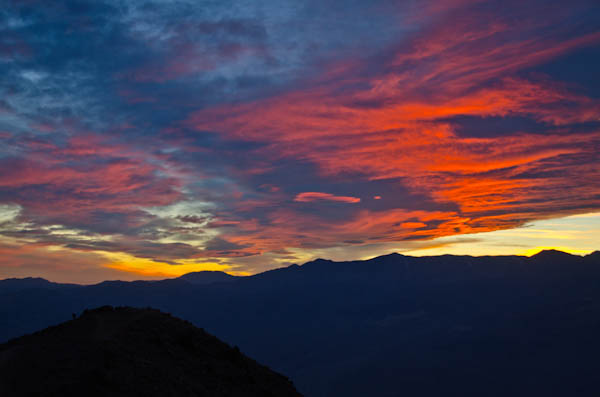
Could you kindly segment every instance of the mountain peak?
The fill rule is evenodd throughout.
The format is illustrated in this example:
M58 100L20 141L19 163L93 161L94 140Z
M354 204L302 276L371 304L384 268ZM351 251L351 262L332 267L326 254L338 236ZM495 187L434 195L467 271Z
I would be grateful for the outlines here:
M37 277L28 277L24 278L11 278L0 280L0 292L13 292L21 290L33 289L42 288L47 288L72 287L77 285L69 284L60 284L54 283L45 279Z
M566 252L554 249L545 249L531 256L531 258L542 259L567 258L571 258L575 256Z
M396 252L394 252L387 254L378 256L374 258L372 258L372 260L385 259L397 259L406 257L407 256Z
M316 259L309 261L303 264L302 266L311 265L320 265L325 264L332 263L335 261L328 259L320 258L316 258Z
M237 348L233 348L188 322L153 309L116 308L106 306L93 310L87 310L78 318L8 342L0 346L0 389L7 395L15 396L36 395L134 395L155 396L178 395L241 396L300 396L287 378L268 369L242 354Z
M230 282L234 281L239 278L237 277L221 271L201 271L197 272L193 272L185 274L177 278L178 279L186 281L192 284L203 285L221 282Z
M595 250L597 251L594 251L585 256L587 258L600 258L600 252L599 250Z

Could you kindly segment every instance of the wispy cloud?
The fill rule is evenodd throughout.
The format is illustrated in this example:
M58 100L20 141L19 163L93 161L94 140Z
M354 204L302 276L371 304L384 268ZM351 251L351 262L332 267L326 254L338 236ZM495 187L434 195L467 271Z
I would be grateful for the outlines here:
M360 198L349 196L337 196L329 193L315 192L303 192L296 195L293 201L302 202L325 201L330 201L348 203L358 203L361 201Z
M69 2L10 2L0 14L0 241L7 254L0 266L9 274L68 274L68 269L82 270L78 280L111 277L127 272L144 277L178 273L172 269L220 269L248 273L311 258L313 253L365 256L398 247L445 246L445 241L464 234L508 230L549 218L599 210L600 85L592 71L600 68L600 26L596 1L575 0L567 7L560 1L530 1L527 8L512 0L456 0L409 2L280 1L200 4L189 0L130 2L103 0L74 6Z

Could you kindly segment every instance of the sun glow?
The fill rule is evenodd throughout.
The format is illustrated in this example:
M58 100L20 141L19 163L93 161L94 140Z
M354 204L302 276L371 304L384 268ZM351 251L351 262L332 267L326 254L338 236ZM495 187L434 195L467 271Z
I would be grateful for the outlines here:
M403 253L416 256L450 254L461 255L523 255L530 256L546 249L553 249L579 255L588 254L598 249L600 245L600 213L588 213L553 219L535 221L517 228L490 232L465 235L444 237L432 240L430 248L426 246L415 250L402 250Z
M222 271L234 275L247 275L247 273L233 270L235 266L207 261L185 260L178 260L173 263L162 262L144 258L140 258L123 253L103 253L111 261L103 265L108 268L138 275L145 278L162 278L177 277L190 272L207 271Z

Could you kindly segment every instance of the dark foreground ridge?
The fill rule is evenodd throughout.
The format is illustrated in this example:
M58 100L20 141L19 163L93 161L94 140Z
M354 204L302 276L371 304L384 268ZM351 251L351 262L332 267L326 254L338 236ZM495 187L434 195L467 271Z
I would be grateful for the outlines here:
M393 397L404 396L435 397L448 395L466 397L542 396L547 397L599 397L600 388L598 380L600 346L600 252L582 256L549 250L533 256L460 256L414 257L392 254L363 261L336 262L322 259L246 277L231 277L210 273L160 281L108 282L87 286L57 284L38 279L0 281L0 342L64 321L87 308L105 305L156 308L192 322L278 372L290 377L300 392L307 397ZM188 373L178 369L172 372L185 377ZM53 369L49 376L56 377L61 373ZM27 354L35 358L36 349Z
M33 334L14 339L0 346L0 396L204 396L209 397L234 396L300 396L288 379L257 363L215 337L185 321L153 309L116 308L106 306L93 310L85 311L81 317Z

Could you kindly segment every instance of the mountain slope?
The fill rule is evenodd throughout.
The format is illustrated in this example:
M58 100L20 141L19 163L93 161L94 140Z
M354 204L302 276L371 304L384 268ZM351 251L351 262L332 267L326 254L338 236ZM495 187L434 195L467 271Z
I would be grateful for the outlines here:
M413 257L394 254L363 261L338 262L319 260L237 279L233 282L196 285L177 279L154 282L109 282L73 289L26 289L0 296L0 340L64 321L85 308L107 304L159 308L199 325L263 363L293 379L300 392L309 397L344 396L395 397L399 395L437 396L443 394L470 396L542 395L549 396L600 396L595 374L600 347L600 256L546 253L535 257L509 256L470 257L466 256Z
M258 364L214 337L184 321L151 309L114 308L107 306L86 312L81 317L27 336L12 340L0 347L0 395L15 396L43 395L48 396L234 396L300 396L286 378Z

